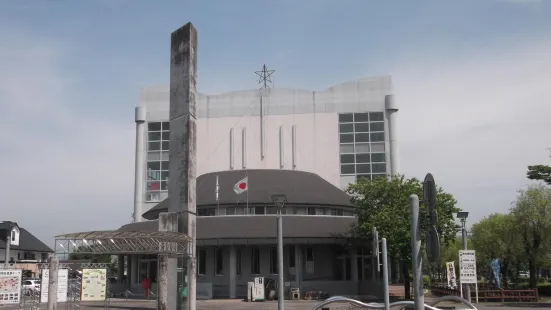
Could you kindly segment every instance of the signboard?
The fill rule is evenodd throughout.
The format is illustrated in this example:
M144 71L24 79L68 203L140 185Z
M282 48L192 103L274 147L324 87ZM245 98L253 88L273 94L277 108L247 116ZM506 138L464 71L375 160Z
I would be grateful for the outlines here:
M476 260L475 250L459 250L460 276L460 282L463 284L477 284Z
M16 269L0 269L0 305L9 304L19 304L20 301L21 283L22 270Z
M454 262L446 262L446 266L447 282L449 288L454 289L457 287L456 277L455 266Z
M57 302L66 302L68 293L68 269L58 269L58 277L57 298ZM49 290L48 286L49 280L49 269L43 269L42 272L41 283L40 302L44 303L48 302L48 294Z
M107 283L107 269L83 269L82 274L81 301L103 301L106 299Z

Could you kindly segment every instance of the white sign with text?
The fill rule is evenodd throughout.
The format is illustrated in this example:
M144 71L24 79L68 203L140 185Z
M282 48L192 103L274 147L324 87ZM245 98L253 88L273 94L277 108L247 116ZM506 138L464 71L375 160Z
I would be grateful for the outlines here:
M476 257L475 250L460 250L459 253L460 283L465 284L477 284Z

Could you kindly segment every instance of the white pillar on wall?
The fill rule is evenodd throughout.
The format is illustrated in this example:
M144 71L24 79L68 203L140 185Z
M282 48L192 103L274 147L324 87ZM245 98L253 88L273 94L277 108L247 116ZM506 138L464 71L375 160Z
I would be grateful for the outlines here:
M390 164L390 173L392 176L400 173L399 164L398 154L399 152L398 148L397 135L397 115L398 109L393 97L393 95L385 95L385 103L386 115L388 124L389 136L389 142Z
M136 107L135 110L136 135L135 166L135 177L134 200L134 222L138 222L142 221L142 212L143 214L142 206L144 198L145 167L146 139L146 135L147 131L146 126L146 111L145 107Z
M231 299L235 299L236 297L237 276L236 272L237 262L237 251L236 246L232 245L229 249L229 296Z

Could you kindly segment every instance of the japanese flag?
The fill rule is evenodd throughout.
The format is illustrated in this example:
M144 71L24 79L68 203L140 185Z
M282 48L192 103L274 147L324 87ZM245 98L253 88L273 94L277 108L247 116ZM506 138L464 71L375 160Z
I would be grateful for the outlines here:
M235 193L237 194L241 194L246 191L248 190L248 177L246 177L236 183L233 188Z

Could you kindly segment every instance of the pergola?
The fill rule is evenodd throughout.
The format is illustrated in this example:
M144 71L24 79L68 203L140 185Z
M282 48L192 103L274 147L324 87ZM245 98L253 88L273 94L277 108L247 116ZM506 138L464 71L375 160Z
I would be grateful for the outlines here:
M114 255L135 254L168 255L187 255L191 252L189 247L191 239L186 234L177 232L165 231L146 232L138 231L90 231L60 235L55 237L56 241L55 250L57 254L68 254L72 253L87 254L110 254Z

